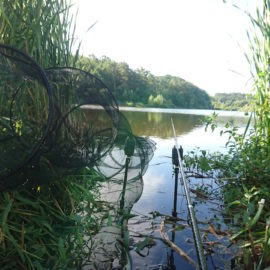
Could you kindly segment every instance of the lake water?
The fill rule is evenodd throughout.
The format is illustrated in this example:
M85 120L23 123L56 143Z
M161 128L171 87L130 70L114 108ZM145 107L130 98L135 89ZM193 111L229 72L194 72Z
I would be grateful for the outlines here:
M228 120L243 129L248 119L243 113L235 112L225 112L219 111L218 128L214 133L205 131L203 120L214 112L207 110L184 110L162 109L139 109L123 108L122 111L128 120L135 135L148 137L156 142L156 151L143 178L144 186L141 197L133 207L131 213L137 216L129 220L129 231L132 247L131 252L132 262L134 269L195 269L184 257L179 255L162 241L161 230L161 223L162 217L152 213L159 213L166 217L165 230L170 240L183 250L192 260L197 261L191 229L188 225L189 220L183 186L178 182L177 203L177 217L181 220L176 222L170 222L168 216L172 216L174 197L174 187L175 183L171 161L171 152L174 145L173 133L171 123L171 117L175 126L178 142L183 148L185 154L196 147L210 151L226 151L225 146L227 138L219 136L220 130ZM206 260L209 269L231 269L236 250L228 247L230 243L226 235L228 228L226 224L230 224L230 219L226 220L222 199L218 197L209 199L200 198L191 192L191 198L193 202L196 215L199 222L199 227L204 245L207 249ZM217 189L217 185L212 179L189 178L189 186L194 189L200 188ZM151 240L146 247L137 249L139 243L147 240L146 236L151 236Z

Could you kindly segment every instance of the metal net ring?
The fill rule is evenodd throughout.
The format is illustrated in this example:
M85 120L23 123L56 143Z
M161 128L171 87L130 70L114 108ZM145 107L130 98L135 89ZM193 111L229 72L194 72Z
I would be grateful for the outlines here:
M72 173L86 166L92 165L99 159L106 155L113 145L119 129L120 114L116 100L106 85L96 77L88 72L76 68L66 67L53 67L45 70L46 75L52 88L53 98L54 113L51 125L49 131L49 135L40 149L39 160L33 160L34 165L33 169L28 169L26 172L30 185L39 185L47 183L49 181L61 180L66 175Z
M11 187L15 187L23 184L19 178L8 179L16 173L29 164L32 159L36 156L48 135L53 116L53 96L50 84L45 73L36 61L31 58L28 54L17 49L6 45L0 45L0 140L0 145L1 151L0 158L1 162L0 167L0 190L4 190ZM40 105L37 102L36 95L42 95L43 99L39 98ZM40 121L37 120L39 115Z

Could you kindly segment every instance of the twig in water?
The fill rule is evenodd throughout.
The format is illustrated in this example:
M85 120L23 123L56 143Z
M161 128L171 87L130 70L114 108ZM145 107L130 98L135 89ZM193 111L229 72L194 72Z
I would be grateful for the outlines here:
M184 258L195 268L197 267L197 264L181 249L171 241L170 241L168 236L167 235L165 231L164 224L164 219L162 219L161 226L161 233L167 244L177 252L178 254Z

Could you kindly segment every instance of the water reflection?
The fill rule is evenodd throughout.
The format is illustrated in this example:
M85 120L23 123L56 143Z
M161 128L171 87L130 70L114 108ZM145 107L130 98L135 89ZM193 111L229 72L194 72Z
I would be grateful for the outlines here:
M134 214L141 215L136 218L129 221L130 236L136 244L138 241L138 234L133 232L139 232L144 235L151 235L155 241L155 245L150 248L147 252L143 251L144 258L133 249L131 253L133 260L133 267L140 269L194 269L185 259L172 249L167 247L162 241L159 241L161 233L161 217L153 217L152 213L157 212L164 214L166 216L176 216L182 221L174 222L170 219L165 221L165 229L170 240L188 254L192 259L196 261L196 255L191 228L188 225L189 218L183 188L178 181L178 190L174 195L175 187L175 180L172 176L171 154L171 150L174 144L170 117L174 118L173 119L179 143L184 147L185 154L196 146L200 146L203 149L214 151L219 150L221 146L224 147L226 140L224 136L220 138L219 127L215 133L205 133L203 121L206 117L205 115L165 113L153 112L135 112L125 111L124 113L131 125L134 133L141 136L148 136L155 140L157 149L146 173L144 177L144 188L143 193L139 201L133 207ZM203 201L192 193L192 200L196 204L194 207L197 217L200 222L199 227L204 236L205 246L209 243L215 243L213 250L213 254L209 253L207 257L208 269L230 269L231 265L230 261L233 257L236 251L227 248L229 242L226 237L220 239L209 233L205 233L209 228L210 225L223 231L228 229L222 215L222 201L217 198L210 201ZM218 117L218 127L224 126L226 122L233 122L234 124L243 128L249 118L241 117L233 117L232 114ZM210 179L200 179L190 178L189 186L194 190L201 186L211 189L217 188L216 184ZM177 205L174 200L176 194Z
M163 139L172 138L171 118L172 118L175 126L176 131L178 136L190 133L193 130L199 127L204 127L204 122L207 116L210 116L214 111L207 111L209 115L206 115L205 110L203 115L193 114L186 114L173 113L173 110L170 110L170 113L160 112L155 112L141 111L135 110L137 111L124 111L122 112L129 122L131 126L133 133L138 136L154 137ZM96 127L95 123L98 122L98 128L103 129L110 125L110 120L104 111L93 109L89 109L85 108L83 113L84 119L83 121L91 126L95 126ZM232 111L230 115L219 112L218 123L219 126L222 127L228 122L230 122L237 126L243 126L247 121L247 117L239 113L234 116ZM190 110L191 112L194 110Z
M172 113L172 109L170 113L158 112L131 111L123 111L123 113L128 119L134 133L139 136L155 137L163 139L172 138L171 118L172 118L175 126L176 131L178 136L183 135L189 133L194 129L200 127L204 127L204 122L207 115L186 114ZM228 122L230 122L237 126L243 126L247 121L247 117L239 113L234 116L233 113L230 115L220 113L218 120L218 124L221 128ZM209 116L214 112L209 110L208 115Z
M175 124L175 127L178 131L178 135L185 134L189 132L196 127L201 126L206 116L190 115L186 115L167 113L139 112L124 111L124 114L128 119L134 133L139 136L143 136L163 138L164 139L172 137L171 118L172 118Z
M130 250L134 268L141 269L193 269L189 262L172 249L165 245L161 238L161 219L158 215L155 219L151 213L158 212L169 218L165 220L165 229L170 241L186 252L192 260L196 260L196 254L192 237L192 231L188 224L189 218L182 185L178 182L178 192L175 186L176 179L172 179L171 150L174 144L171 123L171 118L173 119L179 143L183 146L185 153L196 146L200 146L204 149L219 150L219 146L226 143L221 139L218 128L216 133L205 133L203 121L207 115L184 114L152 112L137 112L125 111L124 114L130 123L133 133L138 136L146 136L152 138L156 143L157 149L143 180L143 192L139 201L134 206L131 213L137 216L130 219L128 226L130 241ZM222 201L215 197L213 201L202 201L193 194L192 200L196 203L194 207L197 217L200 222L200 228L202 232L207 232L210 225L223 231L228 229L222 215ZM230 260L234 255L234 251L226 248L229 243L227 238L219 239L209 233L204 238L206 243L216 243L213 254L208 253L208 269L230 269L223 266L227 264L230 268ZM193 190L201 186L216 189L217 185L210 179L192 179L189 184ZM245 125L247 118L236 118L227 115L219 117L219 126L223 126L228 120L239 126ZM102 118L102 113L97 114L94 110L85 110L88 119L99 122L101 126L107 126L106 119ZM113 232L102 231L98 239L105 239L104 235L107 233L109 241L114 247L115 240L111 239L117 235L121 235L121 230ZM109 199L113 199L112 193L116 189L120 195L122 191L122 182L107 187L107 194ZM149 235L153 241L147 245L138 252L137 248ZM129 191L131 195L137 190L132 185ZM170 217L179 218L172 222ZM87 124L91 124L90 120L87 120ZM120 161L119 157L113 160ZM111 213L111 219L115 216ZM120 198L115 200L119 203ZM125 195L125 204L127 199Z

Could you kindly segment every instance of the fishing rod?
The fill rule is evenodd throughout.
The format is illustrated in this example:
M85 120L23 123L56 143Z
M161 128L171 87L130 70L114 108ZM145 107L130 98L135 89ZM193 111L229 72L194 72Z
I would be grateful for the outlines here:
M191 220L191 224L193 233L193 237L195 241L195 244L197 256L199 264L199 268L202 270L207 270L207 266L204 254L201 238L198 227L197 221L194 210L191 200L189 191L183 167L182 160L180 153L178 144L175 130L174 125L172 118L171 117L171 120L174 136L175 143L175 147L177 151L177 153L179 164L180 171L182 178L183 183L184 185L184 189L187 200L187 204L189 213Z

